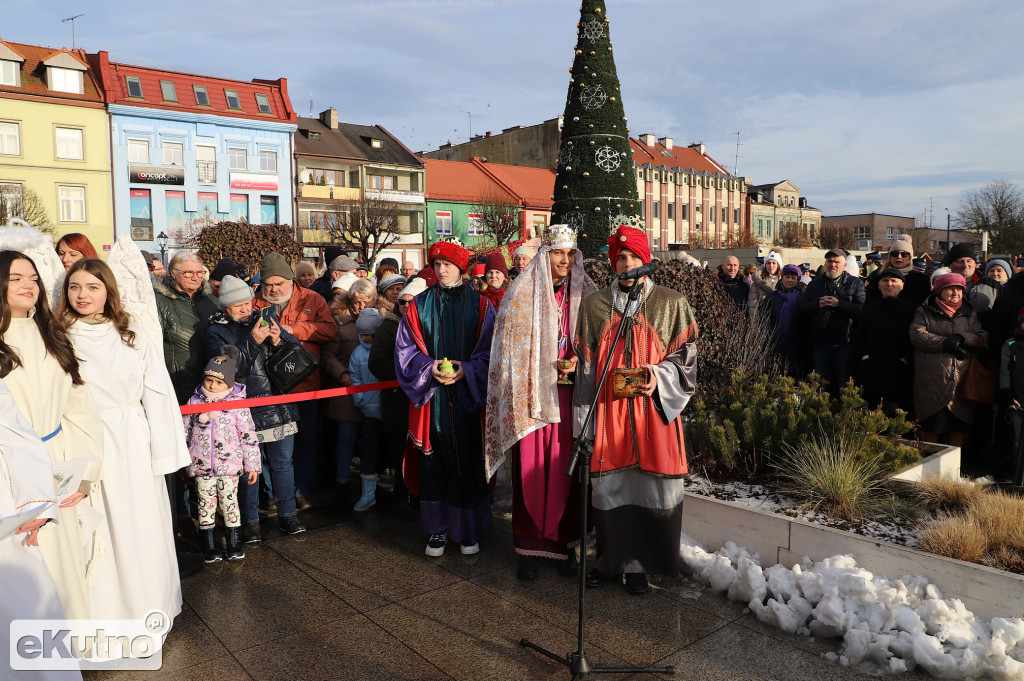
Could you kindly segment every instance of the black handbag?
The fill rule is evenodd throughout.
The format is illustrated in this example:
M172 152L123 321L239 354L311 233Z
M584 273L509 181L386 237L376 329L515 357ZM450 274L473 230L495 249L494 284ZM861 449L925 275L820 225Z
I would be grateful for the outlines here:
M291 392L303 381L319 369L319 363L313 355L300 344L286 341L270 357L266 365L268 377L275 390L281 394L286 394Z

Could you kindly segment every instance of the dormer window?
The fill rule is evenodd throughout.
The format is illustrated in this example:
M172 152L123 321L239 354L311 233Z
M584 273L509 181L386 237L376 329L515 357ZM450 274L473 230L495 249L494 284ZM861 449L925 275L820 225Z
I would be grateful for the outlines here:
M225 89L224 92L226 100L227 106L230 109L241 110L241 106L237 91L232 89Z
M83 83L83 74L81 71L56 67L48 67L47 72L48 88L55 91L76 94L83 94L84 90Z
M309 139L314 140L320 140L321 138L321 134L320 132L310 131L309 134Z
M20 63L14 61L0 60L0 85L18 87L20 86Z
M143 92L140 78L135 76L126 76L126 84L129 97L139 98L143 98Z
M162 80L160 82L162 96L164 101L177 102L178 100L174 83L172 81Z
M268 96L264 93L256 93L255 98L259 112L261 113L268 114L272 113L272 112Z
M372 148L379 149L383 147L384 143L382 139L375 138L371 138L370 142Z

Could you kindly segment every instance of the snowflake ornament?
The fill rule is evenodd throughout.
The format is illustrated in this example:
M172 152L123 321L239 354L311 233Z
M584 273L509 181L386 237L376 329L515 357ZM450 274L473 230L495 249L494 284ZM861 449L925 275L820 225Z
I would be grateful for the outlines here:
M563 216L563 222L572 229L577 231L583 228L583 216L581 212L577 211L570 211Z
M598 40L604 36L604 27L603 23L594 18L590 18L583 22L580 32L582 37L592 42Z
M595 164L604 171L609 173L619 169L621 162L621 158L619 154L609 146L601 146L595 153Z
M604 91L602 86L598 84L593 86L581 88L579 99L581 104L585 110L593 110L601 108L605 104L608 99L608 95Z
M570 148L566 146L561 149L558 156L558 165L565 167L569 165L572 161L572 156Z

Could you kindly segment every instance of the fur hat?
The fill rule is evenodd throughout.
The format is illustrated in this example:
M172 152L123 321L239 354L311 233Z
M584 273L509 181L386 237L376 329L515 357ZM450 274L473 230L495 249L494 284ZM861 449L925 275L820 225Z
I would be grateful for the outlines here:
M279 253L271 252L263 259L260 271L261 281L265 283L268 278L273 277L280 277L289 280L294 280L294 273L284 256Z
M230 388L234 387L237 370L237 359L239 352L237 348L233 345L223 345L221 349L221 354L217 356L213 357L209 360L203 373L204 377L211 376L219 379L226 383Z
M397 270L399 269L399 265L397 259L390 257L385 257L378 262L378 267L389 266L393 267Z
M229 274L224 276L221 282L218 298L220 308L224 309L233 305L253 299L253 289L241 279Z
M896 237L892 242L889 248L889 253L901 251L908 252L913 256L914 252L913 244L911 236L907 234L904 234Z
M383 321L379 311L373 307L369 307L360 311L355 324L356 329L358 334L374 334L379 328Z
M428 262L432 265L437 258L443 260L453 263L463 273L468 272L470 258L474 256L473 252L453 242L439 241L430 246L428 253Z

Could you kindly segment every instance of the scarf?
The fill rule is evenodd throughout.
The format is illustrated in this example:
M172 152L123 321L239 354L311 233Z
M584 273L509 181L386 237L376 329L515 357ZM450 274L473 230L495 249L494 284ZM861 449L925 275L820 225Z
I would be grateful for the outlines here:
M777 292L782 300L782 306L779 313L778 327L780 339L788 339L791 335L791 326L800 292L799 287L788 293L780 288Z
M221 401L231 393L233 389L232 386L221 392L210 392L204 387L200 387L201 394L207 402L212 402ZM220 411L213 411L209 412L203 412L198 415L198 421L203 424L209 423L210 419L218 417L221 413Z
M950 318L954 317L956 313L961 307L963 303L963 298L959 303L955 304L949 303L936 296L935 301L940 309L947 314Z

